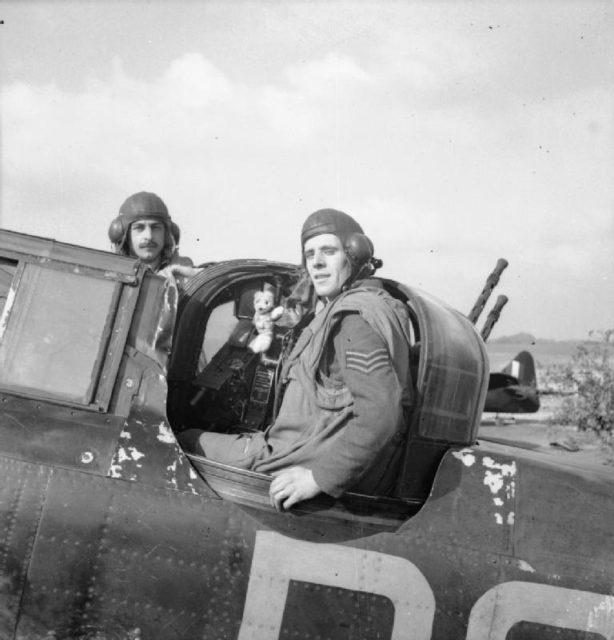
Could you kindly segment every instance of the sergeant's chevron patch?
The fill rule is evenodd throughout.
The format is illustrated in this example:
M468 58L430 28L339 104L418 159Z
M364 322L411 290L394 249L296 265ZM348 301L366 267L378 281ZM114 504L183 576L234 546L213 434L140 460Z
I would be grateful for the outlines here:
M376 370L387 366L389 361L388 352L383 348L379 348L367 353L350 350L346 351L346 367L366 374L370 373Z

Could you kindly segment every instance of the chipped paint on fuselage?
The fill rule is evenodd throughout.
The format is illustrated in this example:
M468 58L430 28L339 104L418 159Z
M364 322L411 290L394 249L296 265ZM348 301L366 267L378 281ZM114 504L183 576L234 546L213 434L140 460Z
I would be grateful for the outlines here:
M453 457L459 459L465 466L470 467L475 464L476 458L474 453L472 449L467 448L459 451L452 452Z
M518 560L518 567L520 570L532 573L535 573L536 571L529 563L523 560Z
M175 438L169 425L168 426L165 422L161 422L158 426L158 432L157 439L161 442L168 444L172 444L175 442Z
M500 525L506 524L510 525L514 524L515 513L512 508L515 495L515 480L517 469L515 461L508 463L503 463L497 462L491 457L487 456L482 459L482 463L485 468L484 478L483 483L488 486L493 497L493 504L497 509L494 513L495 522Z

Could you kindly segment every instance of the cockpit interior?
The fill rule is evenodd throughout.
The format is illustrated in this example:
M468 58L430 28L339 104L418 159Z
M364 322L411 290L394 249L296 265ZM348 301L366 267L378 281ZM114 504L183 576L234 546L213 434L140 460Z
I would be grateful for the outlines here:
M292 348L302 329L309 321L315 301L310 288L295 273L282 276L258 276L235 281L219 290L208 305L205 316L192 331L193 354L191 359L181 358L184 350L176 344L169 372L169 417L176 431L193 428L228 433L235 433L263 430L272 422L282 399L283 389L280 375L284 360ZM284 307L284 314L273 326L272 344L265 353L254 353L249 346L258 331L254 324L254 294L265 289L274 291L274 307ZM191 313L184 307L177 331L182 331L182 320ZM414 352L414 374L417 364L418 346ZM400 292L394 291L397 297L401 297ZM194 305L196 301L192 299L189 304Z

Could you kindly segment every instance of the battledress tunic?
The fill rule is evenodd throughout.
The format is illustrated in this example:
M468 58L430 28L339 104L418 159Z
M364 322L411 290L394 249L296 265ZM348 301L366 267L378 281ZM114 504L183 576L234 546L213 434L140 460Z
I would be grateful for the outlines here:
M410 325L406 306L386 293L376 280L347 290L325 306L302 332L284 367L282 378L287 382L284 397L277 419L264 433L235 435L203 433L199 443L208 458L269 474L293 466L310 468L317 484L324 493L336 497L348 490L374 494L386 494L392 487L406 429L405 413L412 401L412 388L409 372Z

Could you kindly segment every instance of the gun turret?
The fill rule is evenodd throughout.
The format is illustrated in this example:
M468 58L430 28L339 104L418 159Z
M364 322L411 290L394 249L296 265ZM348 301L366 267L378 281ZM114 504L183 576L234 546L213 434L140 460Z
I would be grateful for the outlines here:
M476 323L486 304L493 290L498 283L502 273L508 265L507 260L500 258L497 262L495 268L488 277L481 293L473 307L468 315L469 320L474 324Z

